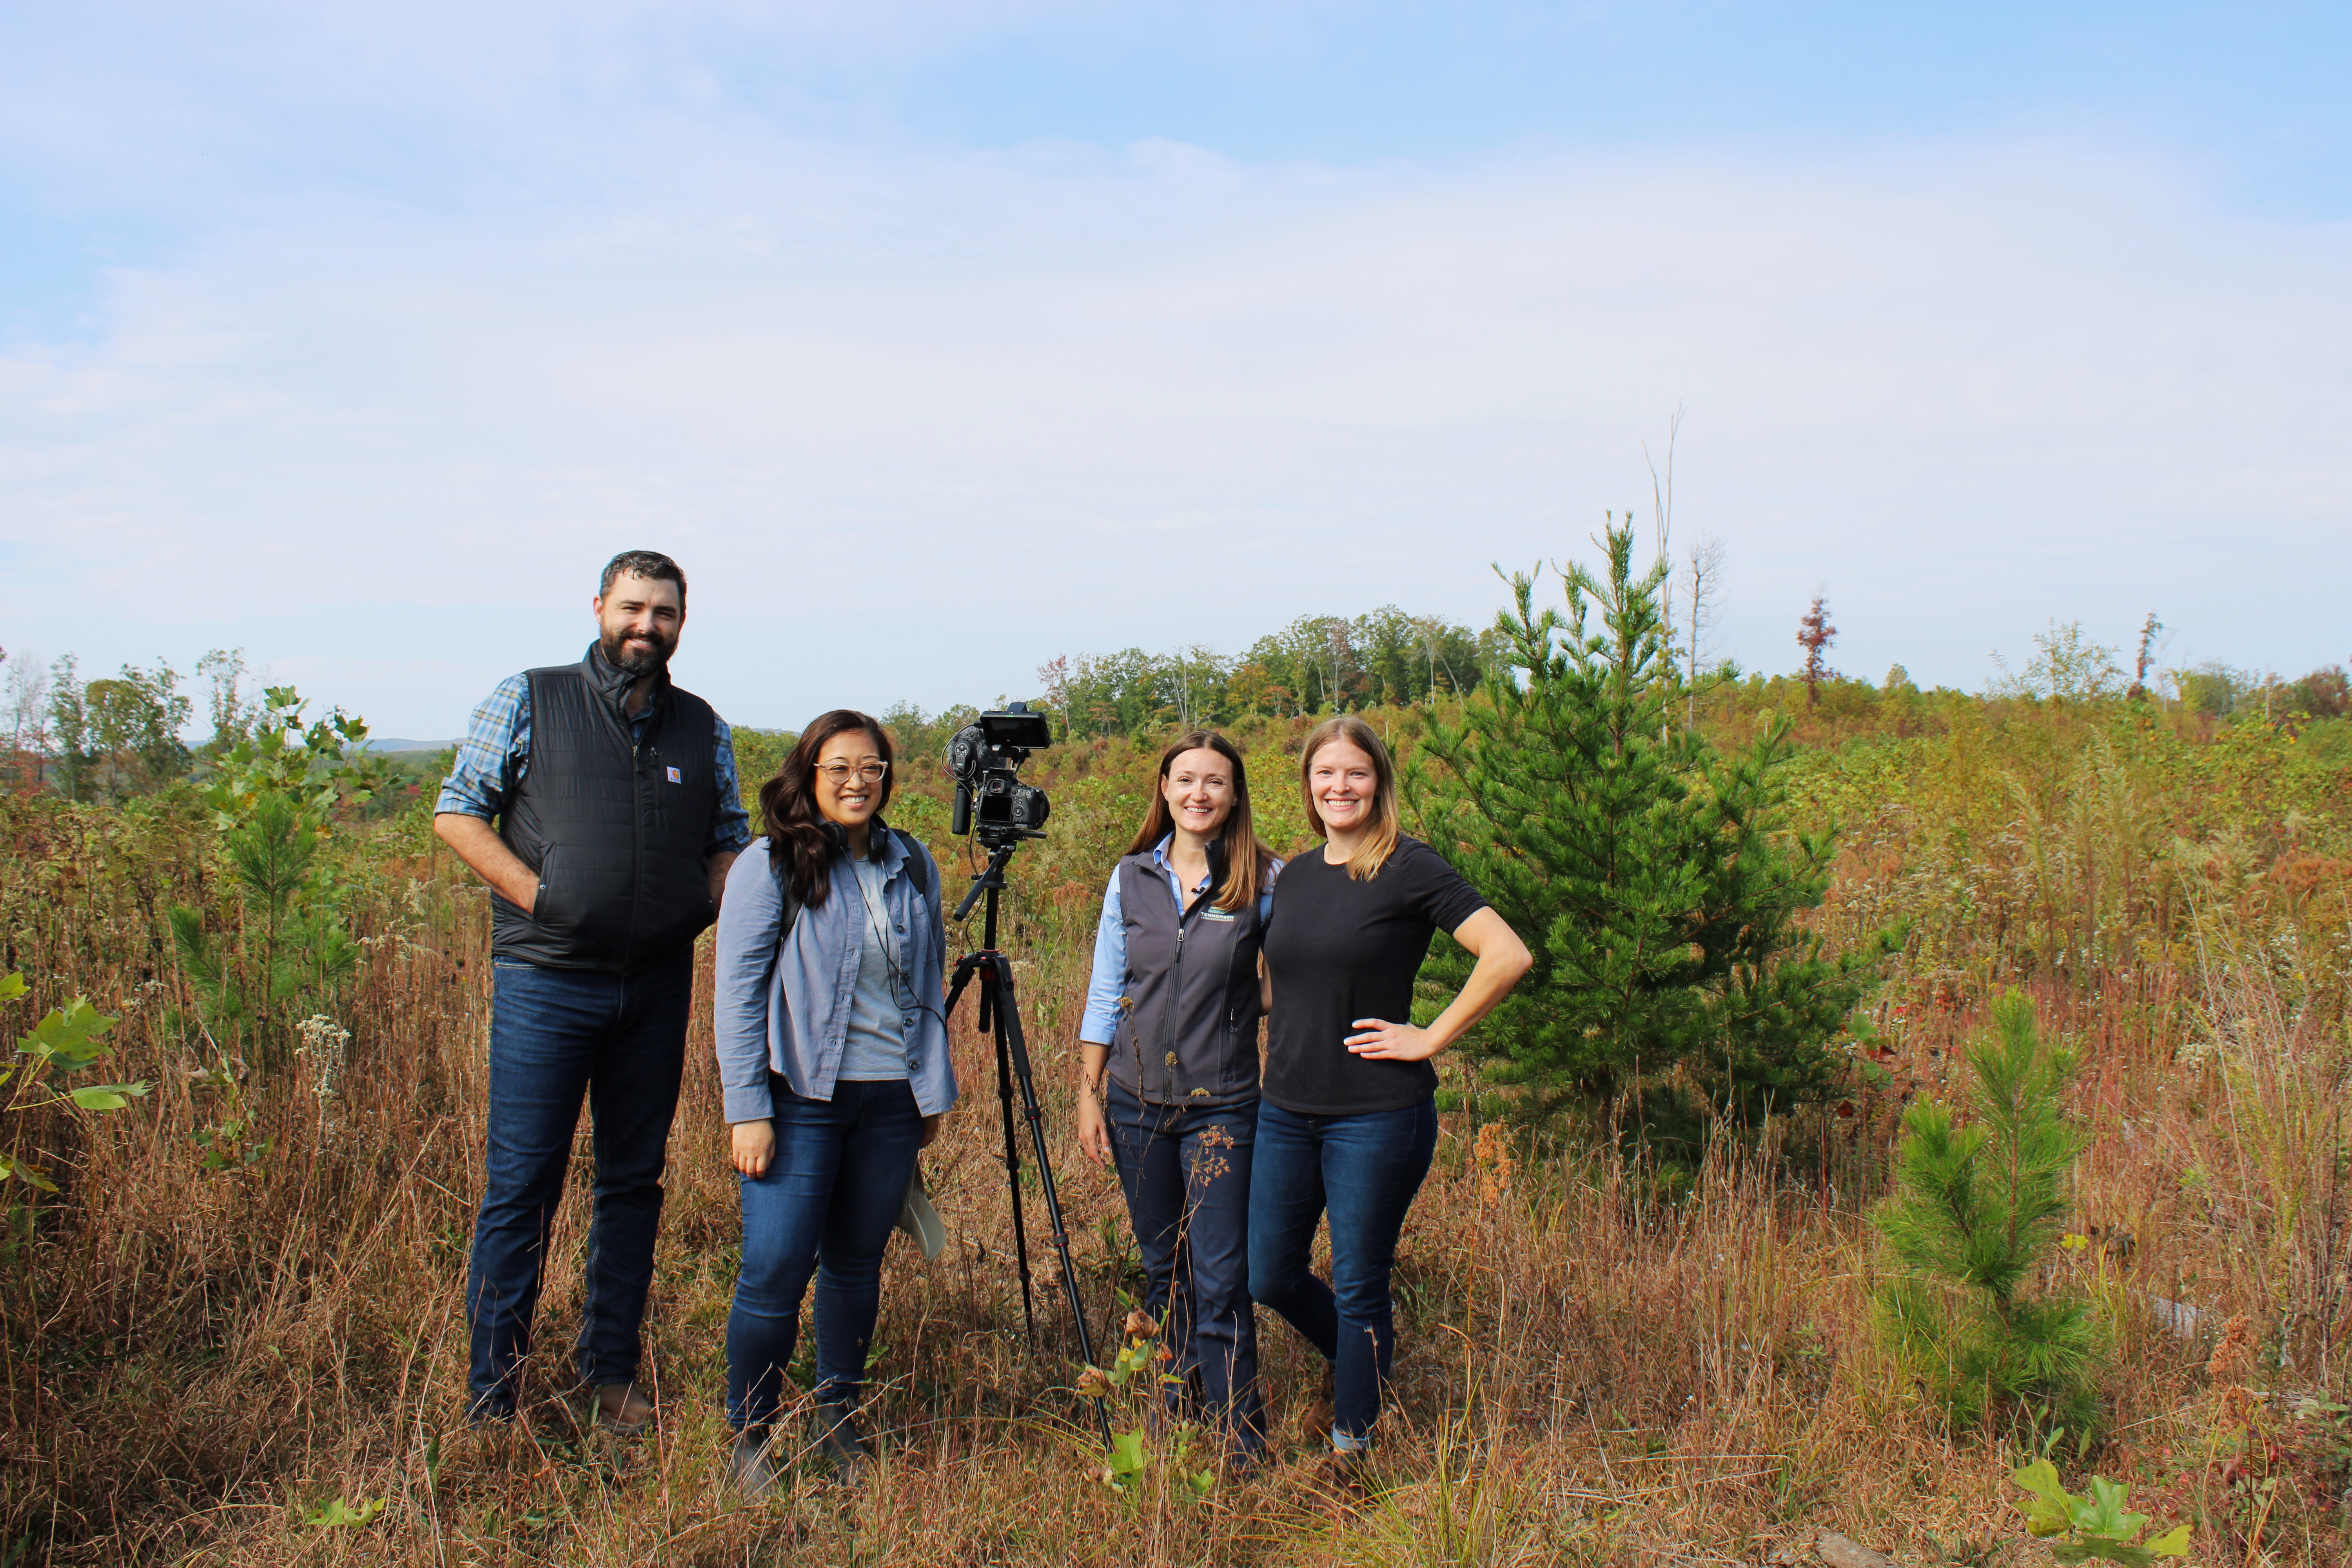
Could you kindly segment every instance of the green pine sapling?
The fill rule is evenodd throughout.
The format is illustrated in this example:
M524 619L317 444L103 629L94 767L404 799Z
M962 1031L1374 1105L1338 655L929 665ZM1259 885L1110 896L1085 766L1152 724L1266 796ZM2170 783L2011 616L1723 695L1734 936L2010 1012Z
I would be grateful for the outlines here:
M1417 830L1446 854L1528 940L1536 967L1468 1042L1496 1081L1532 1087L1538 1109L1578 1098L1598 1105L1639 1088L1652 1136L1692 1132L1694 1110L1750 1119L1819 1094L1842 1072L1846 1058L1832 1047L1895 933L1853 944L1843 957L1827 958L1802 922L1829 886L1830 838L1794 831L1788 802L1789 726L1775 721L1746 752L1727 756L1680 720L1685 686L1672 661L1660 600L1666 563L1634 574L1633 529L1611 524L1602 540L1606 572L1566 568L1567 612L1534 609L1530 576L1512 578L1516 606L1494 629L1514 678L1482 680L1454 723L1434 715L1402 782ZM1467 955L1449 946L1431 960L1429 978L1455 985L1467 974ZM1668 1083L1696 1086L1704 1105L1680 1106Z
M224 756L202 796L215 814L238 906L217 933L201 910L179 906L169 912L173 937L197 999L200 1016L222 1059L216 1074L234 1076L236 1053L267 1070L285 1065L299 1036L299 1018L328 1011L355 972L360 950L348 932L337 875L320 854L338 807L368 800L381 783L381 769L360 750L366 725L337 710L306 725L303 701L291 688L271 688L250 731Z
M1956 1426L1976 1426L2000 1414L2024 1412L2087 1433L2097 1415L2088 1382L2100 1341L2086 1301L2060 1292L2028 1289L2060 1240L2071 1166L2083 1141L2061 1102L2074 1063L2069 1051L2040 1039L2031 1002L2013 991L1994 1005L1995 1029L1969 1045L1972 1121L1959 1126L1949 1106L1924 1098L1907 1108L1898 1157L1895 1193L1871 1215L1898 1269L1874 1294L1875 1319L1884 1342Z

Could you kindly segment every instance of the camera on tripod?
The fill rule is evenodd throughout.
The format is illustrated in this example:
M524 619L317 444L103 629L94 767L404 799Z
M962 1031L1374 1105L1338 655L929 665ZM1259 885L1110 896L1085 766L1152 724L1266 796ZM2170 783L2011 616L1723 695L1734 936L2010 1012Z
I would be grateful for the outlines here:
M983 712L950 740L946 758L956 783L951 830L959 837L976 830L980 844L992 850L1041 836L1051 806L1045 789L1019 781L1015 772L1032 752L1053 743L1047 714L1032 710L1024 701L1013 701L1004 710Z
M956 784L951 828L958 837L972 832L990 857L952 918L961 922L983 896L986 901L982 947L957 962L942 1012L952 1016L966 988L978 979L978 1026L994 1040L1015 1256L1029 1339L1035 1341L1034 1305L1023 1208L1023 1179L1013 1104L1016 1089L1030 1131L1038 1184L1060 1266L1064 1294L1083 1363L1092 1364L1091 1340L1058 1195L1019 1010L1012 962L996 947L1005 869L1022 840L1041 837L1050 805L1045 789L1021 782L1015 773L1032 752L1053 743L1047 715L1014 701L1003 710L983 712L950 738L946 757ZM1092 1399L1097 1429L1107 1448L1114 1442L1107 1410L1098 1394Z

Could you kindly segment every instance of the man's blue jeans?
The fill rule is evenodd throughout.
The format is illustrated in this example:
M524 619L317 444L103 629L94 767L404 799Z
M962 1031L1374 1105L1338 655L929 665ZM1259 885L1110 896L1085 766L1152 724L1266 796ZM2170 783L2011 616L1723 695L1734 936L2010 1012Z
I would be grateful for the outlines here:
M551 1221L562 1195L583 1093L591 1110L595 1173L576 1370L591 1384L633 1381L641 1360L641 1322L652 1275L667 1142L678 1094L692 985L691 955L632 978L503 961L495 963L485 1185L475 1233L467 1300L471 1333L470 1395L476 1418L510 1415L515 1410L517 1365L528 1352Z
M1265 1446L1263 1394L1258 1383L1255 1318L1248 1292L1247 1230L1257 1109L1255 1102L1215 1108L1147 1105L1114 1082L1108 1090L1107 1113L1114 1156L1148 1279L1145 1311L1162 1322L1161 1342L1174 1355L1164 1370L1195 1389L1202 1416L1224 1428L1230 1444L1247 1454Z
M1348 1447L1369 1440L1392 1365L1394 1332L1390 1281L1395 1248L1409 1206L1431 1165L1438 1123L1432 1100L1399 1110L1352 1115L1307 1116L1265 1102L1259 1110L1249 1217L1249 1288L1255 1301L1281 1314L1334 1365L1335 1440ZM1314 1230L1328 1207L1333 1266L1328 1285L1310 1271Z
M781 1077L771 1076L776 1148L764 1175L740 1178L744 1231L741 1264L727 1330L729 1421L736 1428L766 1426L775 1418L798 1338L800 1308L813 1273L816 1279L815 1394L822 1402L856 1403L878 1310L880 1273L885 1247L901 1209L921 1142L923 1121L907 1080L837 1082L830 1101L793 1095Z

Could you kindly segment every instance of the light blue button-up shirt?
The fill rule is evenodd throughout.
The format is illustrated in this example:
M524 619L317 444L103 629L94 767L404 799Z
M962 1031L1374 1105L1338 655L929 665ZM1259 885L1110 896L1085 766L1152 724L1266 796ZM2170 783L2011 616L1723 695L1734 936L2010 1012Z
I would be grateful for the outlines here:
M1127 953L1120 874L1115 867L1109 879L1097 931L1087 1001L1082 1016L1079 1037L1082 1043L1107 1046L1115 1044L1127 972ZM1167 853L1172 844L1172 834L1164 837L1152 850L1153 865L1160 871L1180 913L1212 885L1206 876L1188 895ZM1271 920L1271 880L1266 890L1259 895L1260 925ZM1277 858L1270 868L1277 873L1282 862Z
M782 1076L797 1096L829 1100L839 1078L868 911L847 857L835 856L829 895L822 905L801 910L789 934L782 931L784 896L770 858L770 842L756 837L730 868L718 924L714 982L715 1043L728 1123L772 1117L771 1072ZM935 863L928 864L930 901L917 889L903 842L877 818L870 831L886 876L882 903L898 941L907 982L901 995L908 1079L922 1115L947 1111L958 1098L944 1016L945 929L936 903L941 881ZM929 853L917 845L911 852L929 862Z

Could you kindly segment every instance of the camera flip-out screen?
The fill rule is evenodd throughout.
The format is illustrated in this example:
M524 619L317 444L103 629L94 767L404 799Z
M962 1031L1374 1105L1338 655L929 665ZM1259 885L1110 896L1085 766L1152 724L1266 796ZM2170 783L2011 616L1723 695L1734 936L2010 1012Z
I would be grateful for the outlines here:
M1027 710L1019 704L1008 710L983 712L976 721L991 746L1033 750L1047 748L1052 744L1050 723L1045 712Z

